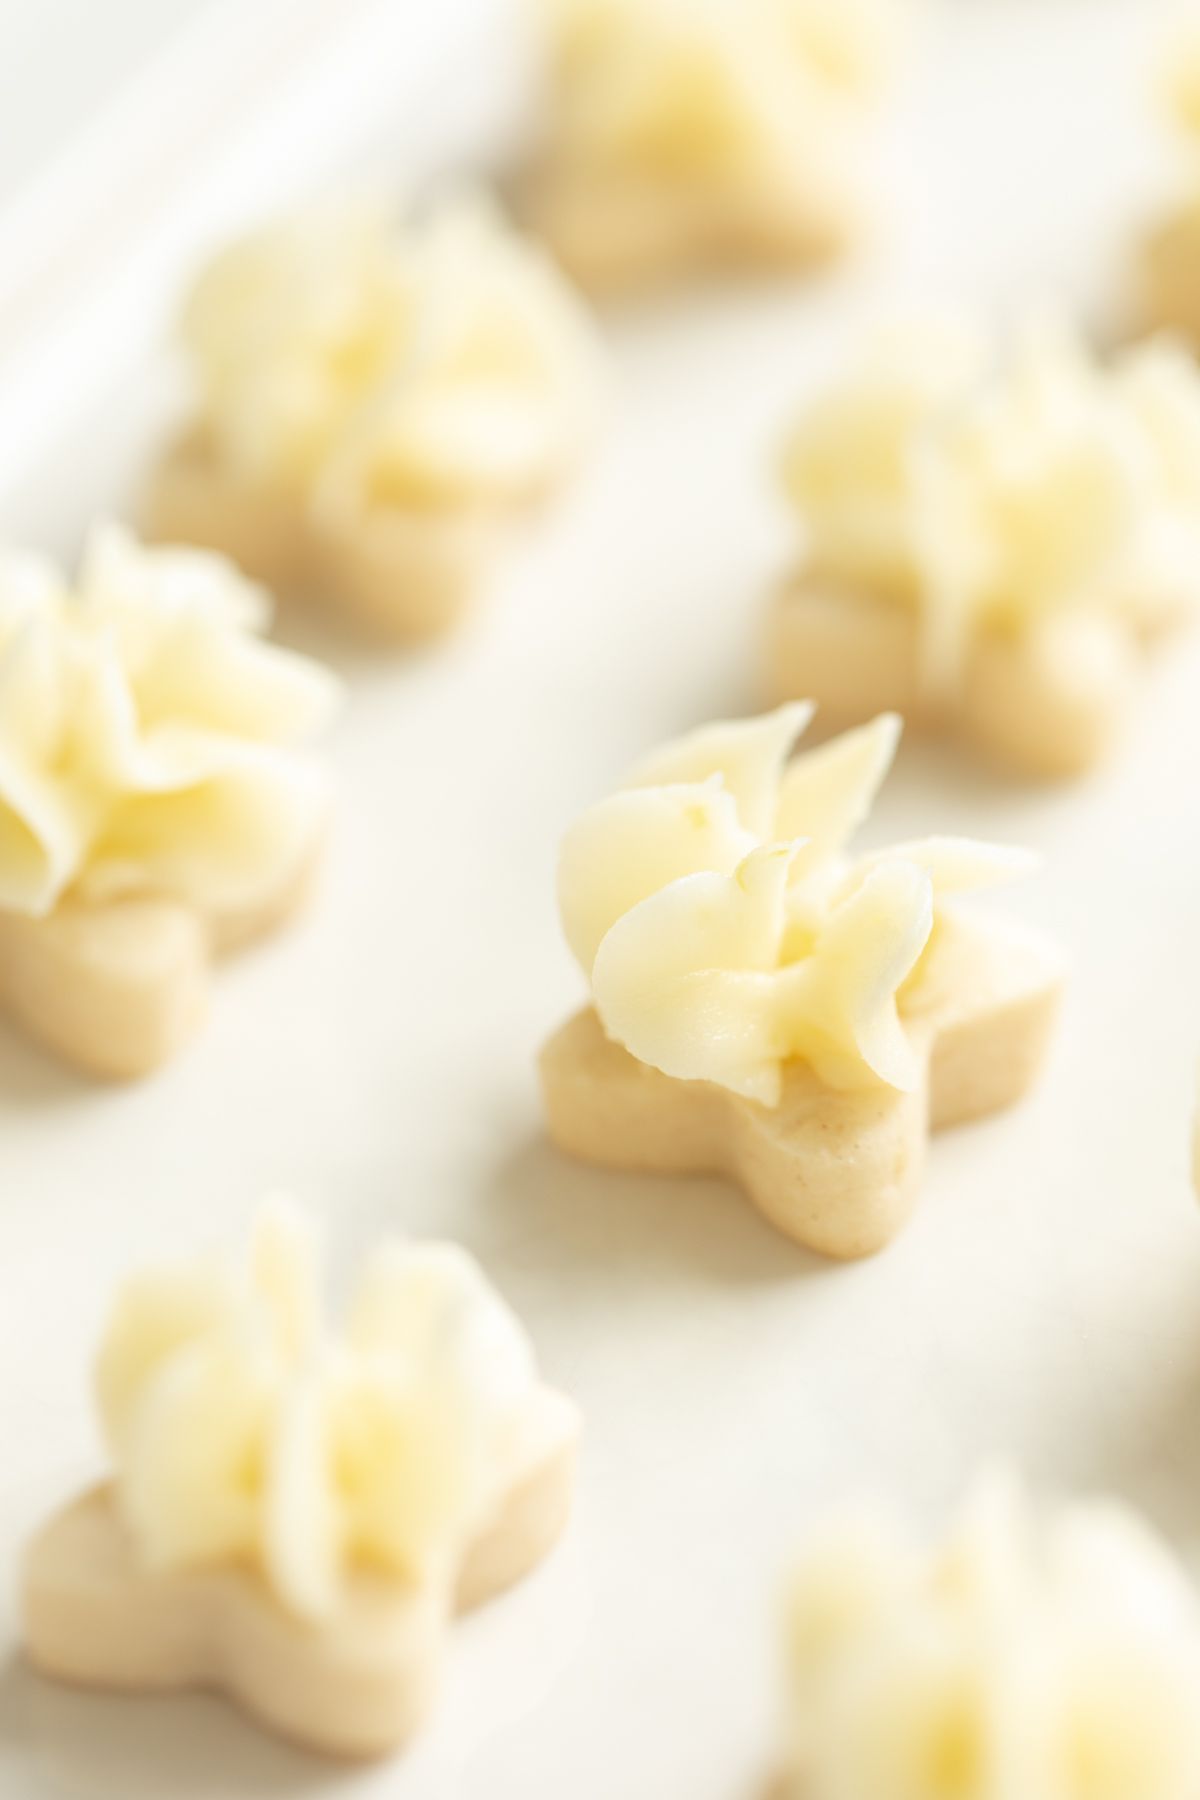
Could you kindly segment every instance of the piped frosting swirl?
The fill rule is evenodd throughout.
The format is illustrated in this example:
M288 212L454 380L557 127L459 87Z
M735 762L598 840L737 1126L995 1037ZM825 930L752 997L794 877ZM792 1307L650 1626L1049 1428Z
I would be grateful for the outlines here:
M1200 1787L1200 1611L1193 1589L1166 1549L1136 1517L1117 1506L1076 1504L1037 1515L1013 1480L998 1477L982 1486L945 1542L923 1552L878 1518L847 1518L815 1534L790 1585L786 1613L790 1800L952 1800L1186 1800Z
M1143 635L1193 609L1200 586L1200 381L1189 358L1165 342L1149 343L1103 368L1063 329L1030 329L1019 337L1008 360L994 358L982 340L957 324L930 321L880 335L851 369L813 400L784 452L784 480L804 527L806 564L813 576L916 609L926 678L933 688L955 689L969 643L980 630L1025 631L1069 610L1108 617Z
M334 1611L351 1572L367 1568L402 1583L454 1574L454 1560L500 1497L537 1379L532 1349L520 1325L467 1254L450 1245L387 1242L368 1259L342 1329L334 1331L322 1316L316 1234L296 1208L282 1200L263 1208L246 1263L208 1262L134 1277L119 1294L98 1356L97 1389L121 1513L147 1566L161 1571L239 1564L260 1568L285 1606L317 1621Z
M709 189L760 184L787 187L795 178L842 185L856 154L864 114L894 58L904 11L894 0L540 0L551 65L551 136L554 156L590 170Z
M221 557L194 550L144 549L123 529L109 524L92 532L73 589L44 560L15 553L0 554L0 908L36 917L48 914L66 895L94 901L149 894L179 899L205 912L222 913L260 904L301 871L324 825L331 795L327 771L299 745L328 719L337 698L337 683L318 664L261 639L270 614L266 596Z
M436 508L522 500L544 487L580 447L594 420L600 383L597 338L580 302L538 247L518 237L482 198L457 195L399 231L381 210L349 206L325 208L272 226L223 252L199 279L184 314L184 337L196 372L203 428L227 469L247 483L289 492L321 511Z

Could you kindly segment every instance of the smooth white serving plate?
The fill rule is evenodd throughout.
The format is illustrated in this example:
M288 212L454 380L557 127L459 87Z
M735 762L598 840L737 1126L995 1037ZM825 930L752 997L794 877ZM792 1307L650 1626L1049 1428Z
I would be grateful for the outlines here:
M542 1141L533 1066L538 1040L578 1003L582 986L557 935L552 872L561 828L640 751L708 716L752 709L760 600L790 536L767 479L778 426L863 316L900 294L951 292L1001 307L1063 294L1099 317L1156 167L1141 85L1161 10L1144 0L945 0L895 133L893 235L869 266L815 287L715 294L627 314L613 329L616 396L608 438L577 488L513 555L472 630L419 658L373 657L285 618L282 629L326 650L348 677L348 707L332 748L344 789L340 824L318 900L299 927L221 972L209 1029L163 1077L124 1091L85 1086L0 1032L0 1797L4 1800L328 1800L750 1800L772 1753L776 1579L807 1520L841 1499L880 1490L932 1520L984 1459L1015 1454L1045 1486L1114 1490L1141 1504L1190 1554L1200 1543L1200 1233L1186 1168L1200 1018L1200 636L1152 675L1126 752L1099 778L1064 791L1022 793L934 749L907 750L870 827L875 840L954 829L1037 845L1045 873L998 901L1062 933L1076 961L1070 1002L1045 1086L1019 1113L938 1141L918 1219L878 1262L840 1270L803 1257L721 1184L619 1178L566 1163ZM438 1715L403 1762L348 1773L279 1748L216 1700L114 1701L61 1692L30 1677L17 1655L12 1580L20 1544L45 1511L100 1466L87 1386L89 1357L114 1283L131 1264L240 1236L263 1189L289 1186L324 1214L339 1270L384 1229L458 1236L477 1252L531 1325L549 1377L581 1401L588 1427L578 1517L566 1544L522 1590L462 1625ZM96 507L118 507L176 395L159 343L168 296L203 243L336 166L389 177L433 166L496 99L497 9L416 4L350 7L329 45L191 156L169 193L79 245L69 226L81 176L1 230L0 516L9 533L69 553ZM14 274L59 282L17 333ZM255 30L337 9L244 8ZM218 39L192 65L222 80ZM147 117L134 106L122 128L135 143ZM61 245L90 254L63 277Z

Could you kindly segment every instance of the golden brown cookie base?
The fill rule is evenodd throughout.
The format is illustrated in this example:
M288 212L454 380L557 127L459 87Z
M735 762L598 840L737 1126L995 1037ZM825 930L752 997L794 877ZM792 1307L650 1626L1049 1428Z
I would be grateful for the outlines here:
M1161 221L1144 243L1138 276L1137 333L1164 331L1178 335L1200 347L1200 205L1185 206Z
M481 1530L450 1577L406 1587L367 1571L354 1575L336 1617L318 1626L293 1618L253 1570L229 1567L180 1574L147 1571L140 1565L106 1486L89 1492L57 1514L34 1540L25 1558L23 1596L27 1654L39 1671L57 1680L90 1688L145 1693L206 1689L221 1692L279 1735L326 1754L356 1758L383 1755L401 1746L421 1723L432 1703L452 1615L482 1604L532 1571L560 1536L570 1509L578 1431L577 1413L562 1397L544 1389L510 1488L494 1518Z
M710 1083L679 1081L641 1063L607 1037L593 1009L576 1014L543 1048L540 1070L549 1134L558 1147L593 1164L630 1171L727 1175L781 1232L813 1251L842 1260L872 1255L892 1240L911 1214L918 1196L928 1133L1008 1108L1028 1091L1041 1067L1062 990L1060 959L1038 937L963 916L946 916L939 925L920 978L901 1010L914 1045L924 1058L923 1081L912 1094L878 1086L853 1092L830 1089L801 1062L787 1065L780 1106L770 1109Z
M862 236L861 207L845 193L703 192L687 186L549 168L526 178L521 203L527 225L547 243L571 279L595 296L616 295L668 285L702 275L744 271L783 272L808 270L842 258Z
M169 451L152 474L143 501L143 527L149 541L195 544L217 550L277 594L317 599L369 634L397 641L429 640L450 631L469 608L522 507L472 505L423 510L380 509L354 518L315 520L305 505L284 493L251 487L232 477L198 434L191 434Z
M167 1062L193 1035L205 1017L213 960L275 929L305 901L317 859L315 851L305 865L255 907L211 917L174 900L144 897L93 905L68 898L43 920L0 910L0 1009L32 1038L83 1072L107 1079L130 1079L146 1075Z
M861 723L885 710L897 710L912 730L957 735L999 765L1024 777L1048 781L1078 776L1103 761L1126 722L1145 663L1147 641L1116 619L1082 613L1063 613L1025 632L979 632L967 650L961 681L952 704L933 698L921 678L919 633L915 610L806 576L786 584L773 599L767 624L765 682L772 701L804 696L817 702L822 725L835 728ZM1164 617L1160 628L1166 631L1176 620Z

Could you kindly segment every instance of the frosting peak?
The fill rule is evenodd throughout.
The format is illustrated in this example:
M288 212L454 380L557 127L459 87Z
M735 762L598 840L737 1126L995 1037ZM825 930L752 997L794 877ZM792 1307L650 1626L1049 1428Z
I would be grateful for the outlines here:
M428 507L468 500L520 498L552 477L592 424L598 386L598 351L591 325L563 279L533 244L518 238L482 200L458 197L398 235L380 210L329 209L277 225L223 253L199 280L185 314L184 332L198 374L205 421L226 461L246 480L298 491L321 507L391 505Z
M1194 1701L1200 1676L1200 1608L1181 1570L1137 1518L1112 1506L1075 1506L1038 1520L1014 1484L1005 1480L983 1487L946 1543L924 1555L878 1520L850 1520L817 1535L792 1583L787 1612L791 1773L804 1800L834 1800L869 1794L873 1800L947 1800L985 1795L991 1800L1187 1800L1200 1783L1200 1734Z
M317 664L259 639L268 617L266 597L220 557L193 550L146 550L112 524L92 533L73 591L46 564L19 554L0 554L0 907L36 916L47 914L68 892L99 901L131 893L166 894L215 911L259 902L302 866L324 821L330 793L324 772L294 746L326 720L336 699L336 683Z
M326 1326L320 1305L316 1233L288 1202L263 1209L245 1265L213 1263L134 1278L118 1297L97 1363L97 1393L115 1468L117 1500L141 1552L154 1568L186 1568L227 1561L258 1563L286 1605L302 1616L320 1618L333 1611L348 1571L365 1564L405 1581L443 1567L485 1516L505 1482L513 1438L537 1382L533 1354L523 1330L468 1256L451 1246L389 1243L369 1259L340 1334Z
M629 785L585 812L564 838L559 867L559 901L567 940L591 981L594 1003L605 1030L634 1056L676 1078L709 1080L771 1106L780 1098L784 1062L803 1059L830 1085L914 1087L920 1071L898 1011L901 992L918 969L942 896L1006 878L1029 866L1025 855L963 840L931 839L854 860L845 851L889 769L899 736L900 722L890 714L796 758L790 752L813 713L808 703L794 703L755 720L710 725L665 748L634 769Z

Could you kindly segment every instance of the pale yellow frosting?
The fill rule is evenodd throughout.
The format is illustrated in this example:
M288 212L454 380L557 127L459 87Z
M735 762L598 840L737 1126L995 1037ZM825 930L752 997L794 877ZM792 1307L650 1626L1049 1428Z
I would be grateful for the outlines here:
M786 1611L790 1800L968 1800L1191 1800L1200 1788L1200 1611L1193 1589L1166 1549L1134 1515L1113 1506L1076 1504L1036 1518L1013 1483L1002 1479L983 1486L946 1542L922 1553L879 1520L849 1519L816 1535L791 1585Z
M583 165L642 178L707 185L763 180L787 185L797 178L842 183L847 162L853 160L866 106L892 62L905 7L896 0L540 0L550 49L553 153Z
M243 479L292 491L321 508L421 508L522 498L546 484L579 447L594 419L599 381L598 341L579 301L540 250L516 235L484 201L458 196L400 231L381 212L349 207L312 213L274 226L222 253L200 279L184 315L185 336L198 377L202 419L223 460Z
M668 747L640 766L623 789L585 812L567 833L561 851L558 892L566 937L591 982L594 1005L607 1033L639 1059L678 1079L707 1079L769 1106L779 1101L784 1063L802 1059L830 1086L915 1088L921 1069L899 1014L902 991L917 979L942 896L1007 878L1029 866L1024 853L964 840L932 839L853 860L846 852L848 839L865 818L894 755L901 723L889 715L794 759L790 754L813 709L798 702L758 719L709 726Z
M1165 62L1164 73L1168 104L1172 115L1196 147L1200 147L1200 24L1195 20L1194 12L1173 35L1169 56Z
M1029 330L1006 360L996 361L962 329L928 324L882 338L802 418L785 453L784 480L802 518L813 573L918 608L928 679L952 688L971 636L984 626L1020 631L1062 610L1086 611L1126 621L1134 632L1148 632L1192 607L1200 582L1200 379L1188 357L1163 342L1144 346L1102 368L1063 330Z
M801 513L808 555L814 566L838 579L915 597L923 578L922 460L931 437L960 411L983 377L988 353L981 337L957 319L930 318L882 330L870 337L836 379L812 398L785 447L783 471L786 488Z
M341 1331L334 1333L323 1319L314 1228L290 1203L274 1202L260 1213L247 1263L205 1263L136 1277L119 1293L96 1365L98 1401L113 1460L118 1504L147 1567L170 1571L231 1563L259 1567L288 1609L317 1620L335 1610L349 1572L366 1567L403 1582L452 1575L454 1560L513 1478L513 1448L538 1388L533 1352L520 1325L468 1255L451 1245L390 1242L369 1257Z
M261 640L270 612L264 595L221 557L193 550L144 549L121 528L108 524L92 532L72 589L46 561L16 553L0 553L0 909L45 916L67 894L97 901L144 893L176 897L203 910L225 911L262 902L298 871L313 850L329 810L330 784L326 770L297 745L327 719L338 696L335 679L306 658Z

